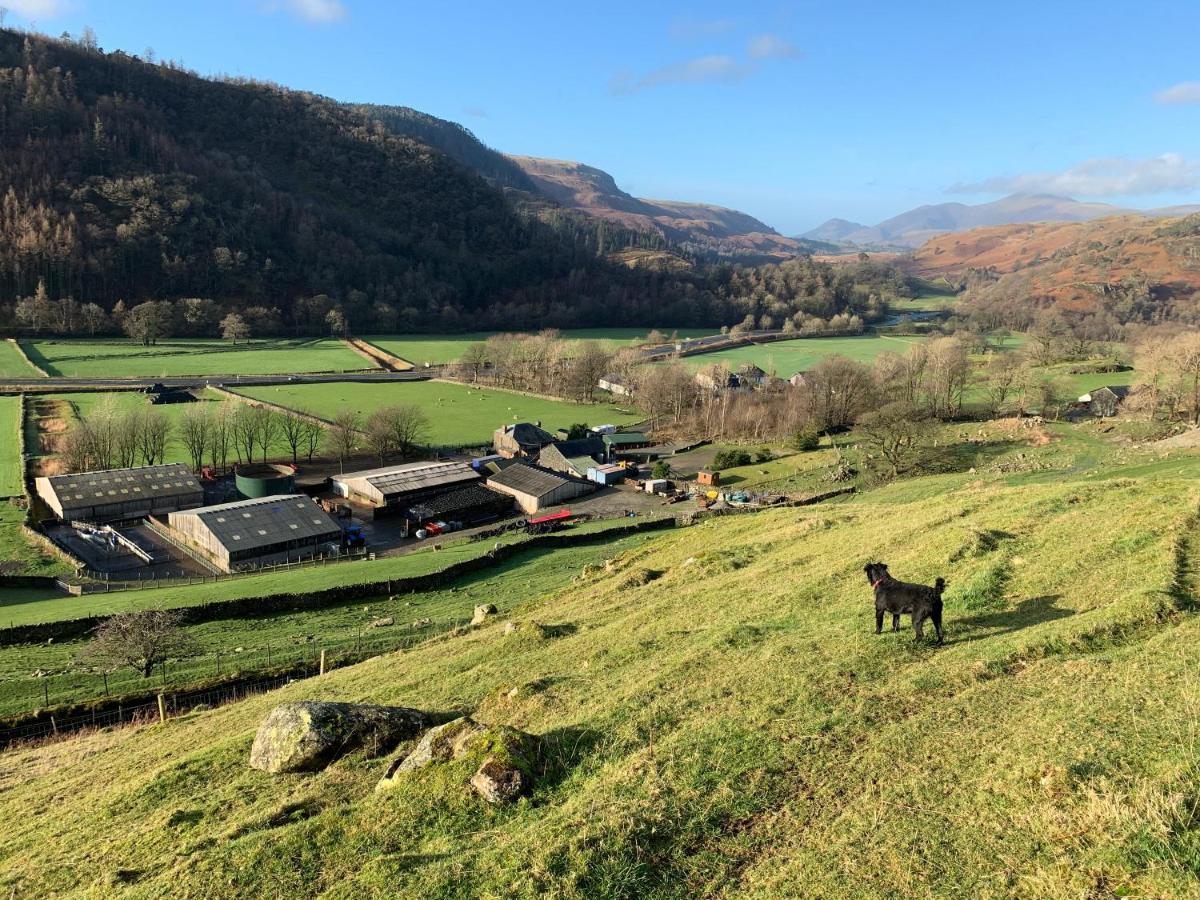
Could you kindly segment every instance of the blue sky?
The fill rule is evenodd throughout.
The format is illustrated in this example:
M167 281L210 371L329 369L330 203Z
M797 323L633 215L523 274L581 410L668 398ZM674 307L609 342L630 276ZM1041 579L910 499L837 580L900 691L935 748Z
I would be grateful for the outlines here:
M921 203L982 202L1016 190L1047 191L1141 208L1200 201L1200 3L1009 2L1001 5L928 0L920 3L701 2L680 4L616 0L572 10L575 4L353 0L2 0L8 24L57 34L93 26L102 47L175 59L204 74L224 73L261 78L347 100L402 104L463 123L490 145L507 152L580 160L610 171L622 187L638 196L711 202L745 210L790 235L836 215L870 224Z

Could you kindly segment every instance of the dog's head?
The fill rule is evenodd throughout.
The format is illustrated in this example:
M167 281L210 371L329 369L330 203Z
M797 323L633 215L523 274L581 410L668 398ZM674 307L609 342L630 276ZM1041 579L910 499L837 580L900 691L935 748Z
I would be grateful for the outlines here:
M882 580L888 577L888 568L886 564L882 563L869 563L864 567L864 571L867 577L868 582L873 586Z

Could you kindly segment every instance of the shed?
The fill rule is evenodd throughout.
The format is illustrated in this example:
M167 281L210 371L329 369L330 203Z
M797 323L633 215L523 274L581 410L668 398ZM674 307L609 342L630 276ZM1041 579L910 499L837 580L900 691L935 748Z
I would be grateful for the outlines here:
M595 490L595 485L590 482L569 477L540 467L524 464L516 464L508 467L488 479L487 486L514 497L519 507L526 513L533 513L545 508L560 504L570 499Z
M631 396L633 392L632 386L627 379L615 373L607 373L599 378L597 385L600 389L605 390L616 396Z
M244 567L311 557L333 548L340 548L342 533L340 526L313 500L305 495L291 495L252 499L168 514L167 521L169 530L181 543L228 572Z
M797 372L787 379L788 384L795 388L803 387L806 382L805 375L801 372Z
M555 442L555 437L541 428L541 422L535 423L517 423L503 426L495 430L493 440L493 448L496 453L509 458L516 457L535 457L542 448Z
M130 520L200 506L205 499L202 484L184 464L167 464L35 478L35 490L53 513L62 521L100 524Z
M745 363L738 367L735 373L737 379L740 385L747 386L761 385L766 381L768 376L765 370L753 363Z
M698 484L706 486L716 486L720 484L720 475L719 471L705 469L701 470L697 473L697 480Z
M640 432L616 432L603 435L602 439L604 444L606 461L611 462L615 456L624 451L650 447L652 443L648 436Z
M584 477L588 467L596 465L596 459L604 456L605 448L601 439L596 437L581 439L560 441L542 448L538 457L538 464L542 467L573 476Z
M454 461L426 461L355 472L331 478L333 490L341 496L381 509L402 509L416 501L443 491L478 480L481 476L470 464Z
M1085 405L1090 413L1097 416L1110 417L1117 415L1120 406L1127 397L1130 389L1126 386L1102 386L1080 396L1078 402Z
M598 465L587 469L587 479L601 485L610 485L622 482L626 476L626 471L622 466L614 465Z

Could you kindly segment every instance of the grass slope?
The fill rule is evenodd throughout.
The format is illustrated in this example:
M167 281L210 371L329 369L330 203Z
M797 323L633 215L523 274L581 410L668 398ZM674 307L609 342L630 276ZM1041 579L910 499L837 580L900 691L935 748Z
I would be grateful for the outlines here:
M20 417L21 402L19 397L0 396L0 498L23 494L23 488L21 444L19 439L21 426Z
M715 520L660 537L548 599L497 590L498 622L213 711L197 712L161 726L92 735L0 755L0 817L22 825L0 831L0 884L16 895L82 892L139 896L681 897L814 895L828 897L963 896L1180 896L1194 893L1200 861L1194 806L1200 771L1195 754L1200 623L1194 615L1197 493L1194 481L1155 475L1008 484L979 479L929 492L914 483L842 505ZM373 793L385 761L352 754L321 774L273 778L246 767L253 731L274 703L311 697L403 704L514 725L545 736L544 766L531 798L496 809L472 796L454 767L418 775L388 794ZM909 632L876 636L862 564L871 558L888 560L896 574L917 580L948 578L946 647L915 646ZM553 638L534 628L505 636L499 620L565 624Z
M370 363L338 340L264 340L235 345L213 339L179 339L164 341L149 347L127 340L65 340L27 341L24 345L31 358L52 376L66 376L112 378L206 375L254 375L356 370L370 367Z
M29 377L33 380L42 377L26 360L12 341L0 339L0 378L16 378Z
M837 354L857 361L869 363L882 353L889 352L903 354L909 347L926 339L921 337L866 334L848 337L806 338L766 343L686 357L683 361L696 369L720 363L734 370L742 364L752 363L782 378L787 378L799 371L805 371L827 356Z
M641 420L641 414L610 404L581 404L447 382L411 382L407 383L373 384L336 383L243 388L237 392L249 397L310 412L330 419L347 407L361 411L364 418L380 407L398 404L415 404L426 411L430 424L427 442L437 446L475 446L491 443L493 431L505 423L540 420L544 428L551 431L580 422L592 424L628 424Z
M473 332L457 334L433 335L377 335L366 337L368 341L417 366L456 362L469 344L485 341L494 332ZM564 340L573 341L596 340L613 351L645 338L653 328L594 328L590 329L573 329L562 331L561 336ZM680 337L700 337L715 333L720 329L662 327L657 330L668 336L676 334Z

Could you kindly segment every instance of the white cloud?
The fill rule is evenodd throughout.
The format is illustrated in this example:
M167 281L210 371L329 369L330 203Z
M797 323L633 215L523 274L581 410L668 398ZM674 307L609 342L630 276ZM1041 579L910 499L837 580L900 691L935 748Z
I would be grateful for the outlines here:
M3 0L0 6L29 19L38 18L53 18L63 14L68 11L71 5L69 0Z
M321 24L336 22L346 17L347 11L345 5L339 0L271 0L265 7L269 12L283 11L305 21Z
M803 55L799 49L778 35L770 34L763 34L752 38L749 42L747 50L748 56L754 60L779 59L797 59Z
M629 94L649 88L677 84L722 83L734 83L741 80L752 71L752 67L728 55L708 55L664 66L639 77L627 72L618 74L611 83L612 92L619 94Z
M1160 104L1173 105L1200 104L1200 81L1180 82L1159 92L1155 96L1155 101Z
M972 183L959 183L948 189L952 193L1046 193L1071 196L1100 197L1139 195L1188 191L1200 188L1200 162L1190 161L1177 154L1168 153L1161 156L1142 160L1115 157L1087 160L1060 172L1032 172L1009 176L999 176Z

